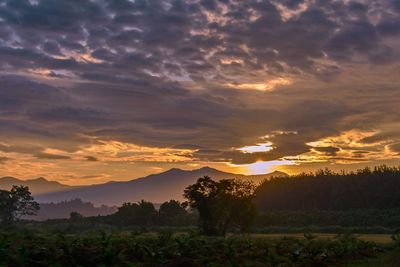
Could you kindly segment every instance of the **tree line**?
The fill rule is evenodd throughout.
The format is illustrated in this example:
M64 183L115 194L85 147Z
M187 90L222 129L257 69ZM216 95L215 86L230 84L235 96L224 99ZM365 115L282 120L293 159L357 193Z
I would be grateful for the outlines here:
M344 172L336 173L327 169L318 171L314 173L304 173L286 178L274 178L264 182L256 189L256 204L260 212L279 211L302 211L325 210L339 210L370 209L393 209L400 208L400 168L382 165L374 168L366 168L351 172Z

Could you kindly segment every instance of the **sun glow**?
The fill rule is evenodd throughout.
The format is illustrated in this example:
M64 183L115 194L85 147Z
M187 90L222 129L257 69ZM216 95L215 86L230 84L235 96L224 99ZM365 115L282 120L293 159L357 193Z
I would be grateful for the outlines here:
M280 78L273 79L263 83L227 83L226 86L237 89L248 90L268 91L272 91L278 87L281 86L290 85L294 82L291 79L279 77Z
M238 168L238 171L243 174L250 175L254 175L267 174L282 168L284 166L291 165L295 165L297 164L293 161L289 160L275 160L271 161L259 161L254 163L242 165L238 165L230 164L231 168L232 167Z
M235 58L223 58L221 59L220 60L221 64L226 65L234 64L238 64L242 65L244 64L244 60L243 59Z
M265 152L271 151L273 149L272 145L274 145L270 142L266 142L268 143L262 143L251 146L245 146L238 149L239 150L245 153Z
M34 75L42 76L45 77L49 77L52 73L53 72L49 69L39 68L35 69L28 69L28 72Z

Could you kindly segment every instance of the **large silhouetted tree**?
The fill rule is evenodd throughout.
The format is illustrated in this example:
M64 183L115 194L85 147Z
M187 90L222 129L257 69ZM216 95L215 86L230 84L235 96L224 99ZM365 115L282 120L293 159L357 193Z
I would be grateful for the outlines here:
M225 235L227 231L230 227L238 227L243 231L247 230L253 222L256 215L256 209L253 201L254 197L254 186L252 183L243 181L230 179L226 180L216 181L207 176L201 178L194 184L187 187L183 193L190 206L198 211L200 219L200 226L205 235Z
M10 191L0 190L0 219L3 224L7 224L12 222L18 219L22 216L27 215L36 215L40 208L39 203L35 202L28 187L24 186L13 186Z

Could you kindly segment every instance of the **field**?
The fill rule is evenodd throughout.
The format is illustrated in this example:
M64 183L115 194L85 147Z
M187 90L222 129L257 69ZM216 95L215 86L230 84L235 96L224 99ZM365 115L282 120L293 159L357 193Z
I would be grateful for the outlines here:
M376 260L385 253L392 253L393 246L388 235L362 235L358 236L346 235L318 234L314 235L308 234L303 235L295 234L233 235L226 237L206 237L191 233L174 234L168 230L157 233L121 232L107 233L96 232L83 234L41 233L21 230L14 232L4 232L0 234L0 266L118 266L167 267L238 266L361 266L363 260Z
M375 256L362 259L360 259L348 262L342 266L349 267L400 267L400 249L396 249L391 251L379 253Z
M392 242L393 242L391 235L387 234L354 234L353 236L358 239L363 241L367 241L374 242L381 244L388 244ZM300 239L304 238L304 234L300 233L274 233L272 234L253 234L250 236L257 238L277 239L287 237L297 238ZM336 235L338 234L328 233L313 233L314 236L319 239L333 239L338 236Z

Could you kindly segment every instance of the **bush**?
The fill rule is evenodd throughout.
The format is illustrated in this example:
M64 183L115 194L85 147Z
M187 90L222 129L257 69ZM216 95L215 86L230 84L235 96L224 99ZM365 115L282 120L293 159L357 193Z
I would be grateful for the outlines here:
M276 240L261 238L239 236L221 237L206 237L195 234L174 234L170 231L164 231L159 234L152 233L142 234L137 232L91 233L76 235L54 234L41 234L30 231L20 232L0 233L0 262L5 266L144 266L168 266L293 266L326 266L340 259L373 255L379 248L376 244L359 240L348 234L339 236L331 240L322 240L306 234L304 239L284 238Z

